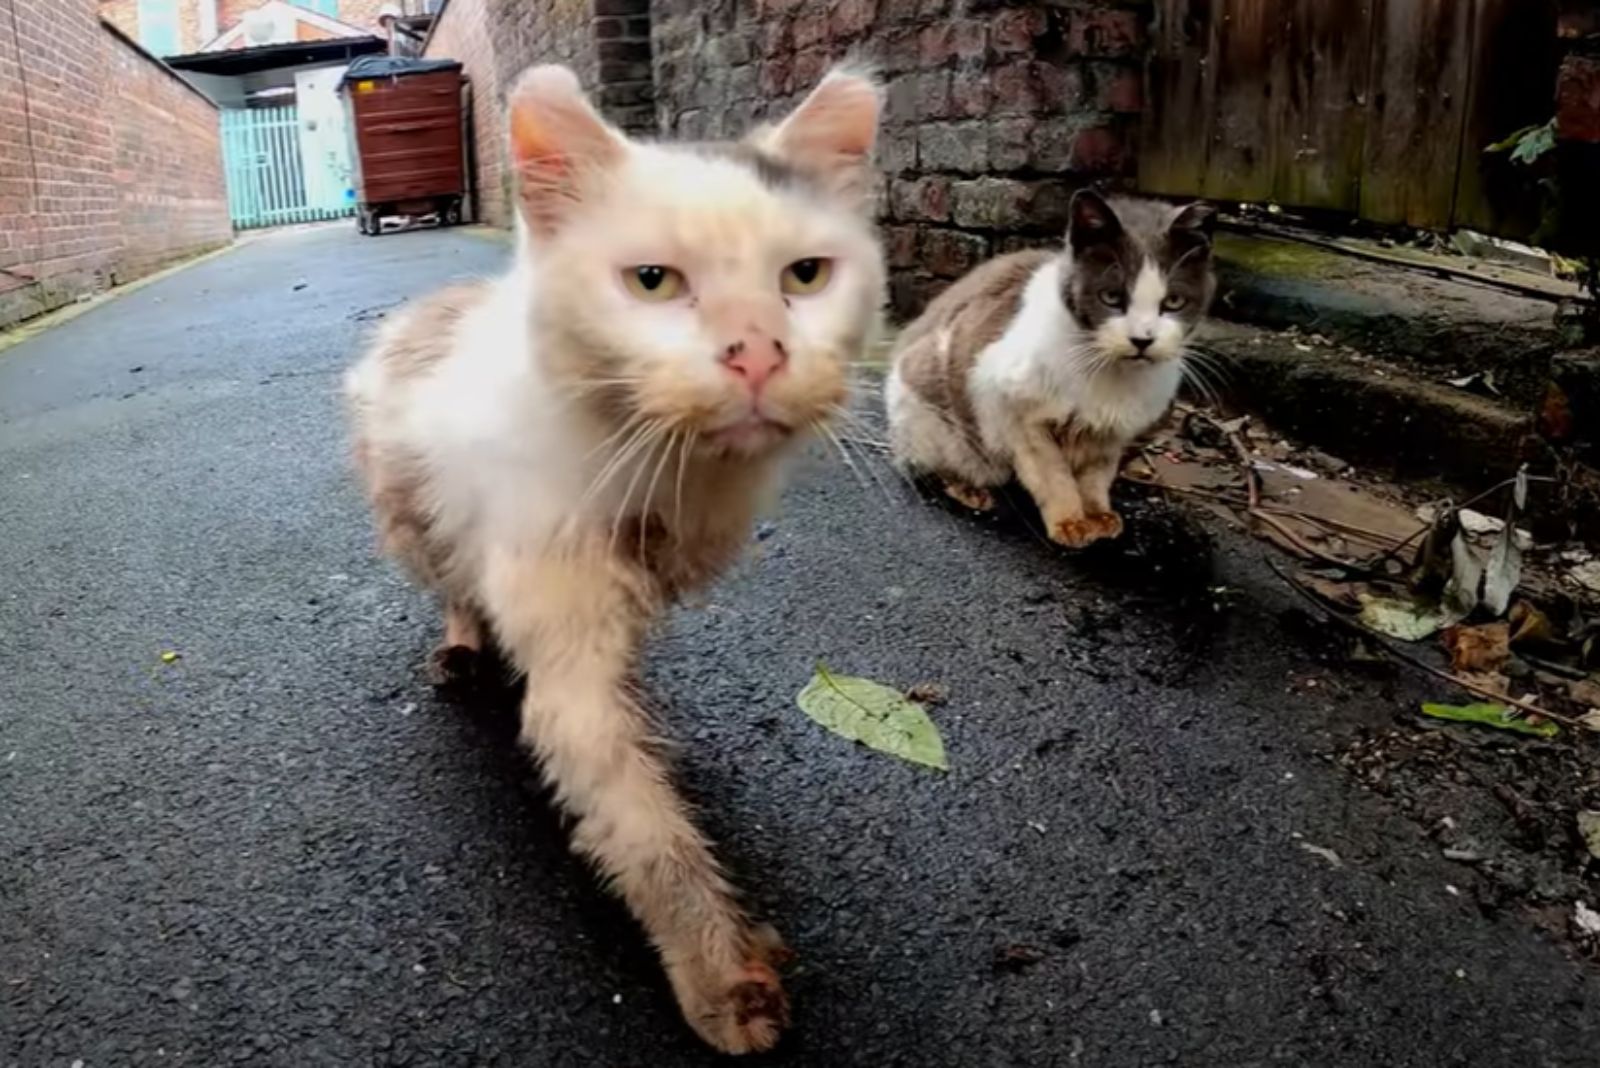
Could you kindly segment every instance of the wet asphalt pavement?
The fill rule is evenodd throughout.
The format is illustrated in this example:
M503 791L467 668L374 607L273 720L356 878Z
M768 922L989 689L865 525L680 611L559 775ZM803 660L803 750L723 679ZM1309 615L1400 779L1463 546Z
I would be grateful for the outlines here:
M712 1060L681 1023L639 932L564 848L560 822L512 738L511 719L439 704L420 672L436 628L430 605L379 559L347 464L336 386L365 329L397 300L502 263L505 244L461 230L360 238L352 225L271 236L133 293L0 354L0 1065L697 1065ZM1127 544L1072 560L1013 523L978 523L921 503L899 484L863 487L820 449L809 455L742 567L662 627L648 669L685 783L749 897L793 945L794 1031L765 1063L789 1065L1595 1065L1600 1017L1592 970L1514 909L1487 916L1424 829L1327 759L1362 725L1385 724L1425 692L1408 677L1384 674L1289 692L1318 667L1317 644L1252 543L1157 503L1134 502ZM817 662L899 685L941 683L951 696L935 713L953 766L944 776L853 746L809 723L792 701Z

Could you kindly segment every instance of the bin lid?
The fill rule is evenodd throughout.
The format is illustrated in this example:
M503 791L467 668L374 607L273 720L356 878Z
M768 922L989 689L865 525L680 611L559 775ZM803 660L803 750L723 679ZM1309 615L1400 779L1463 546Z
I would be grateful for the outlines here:
M385 55L369 55L360 57L351 62L339 84L341 89L351 82L447 71L457 71L463 68L459 61L448 59L430 59Z

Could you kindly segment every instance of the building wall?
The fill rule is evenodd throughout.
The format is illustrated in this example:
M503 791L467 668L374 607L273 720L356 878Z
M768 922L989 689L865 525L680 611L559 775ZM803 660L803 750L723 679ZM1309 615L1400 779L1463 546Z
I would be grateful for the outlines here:
M814 85L832 63L848 57L875 65L886 81L886 114L879 159L885 176L879 211L894 277L893 305L901 314L918 310L930 295L989 256L1015 247L1060 239L1071 192L1093 181L1116 183L1132 175L1134 128L1141 105L1149 4L1127 0L1078 0L1072 4L978 0L764 0L760 7L740 0L653 0L655 96L662 130L682 138L735 137L758 121L779 115Z
M848 58L875 66L886 82L886 105L879 212L892 267L895 308L912 313L934 292L988 256L1026 245L1060 240L1072 191L1092 182L1115 185L1131 177L1152 3L1145 0L451 0L428 48L428 55L460 58L479 89L475 117L485 221L505 223L509 216L503 133L504 90L522 67L535 61L568 61L614 119L629 128L691 139L733 137L792 106L835 62Z
M627 130L653 134L656 122L650 57L649 0L451 0L428 40L426 56L461 60L473 87L475 105L473 118L480 219L497 225L510 225L512 199L505 130L505 96L520 72L537 63L561 63L571 67L596 96L607 116Z
M262 5L267 0L178 0L180 28L180 53L200 52L210 41L203 33L200 13L202 4L212 3L216 4L216 34L220 35L232 28L250 11ZM387 0L339 0L336 19L381 35L378 15ZM140 41L138 21L138 0L98 0L99 14L133 40Z
M223 245L233 238L227 203L217 110L189 85L119 37L108 32L106 73L116 91L116 106L112 109L120 251L113 265L113 282L122 282L156 270L201 251Z
M472 129L476 219L496 225L509 226L512 218L504 120L504 100L488 9L482 0L452 2L434 26L424 55L456 59L463 64L464 73L471 83L473 100Z
M0 105L0 328L117 283L128 281L172 260L229 242L215 109L166 69L133 47L100 22L94 0L0 0Z

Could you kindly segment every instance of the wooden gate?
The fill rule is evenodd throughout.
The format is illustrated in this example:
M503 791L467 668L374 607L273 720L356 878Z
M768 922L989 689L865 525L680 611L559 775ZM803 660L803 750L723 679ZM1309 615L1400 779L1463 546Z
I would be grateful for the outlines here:
M1550 119L1558 60L1555 0L1158 0L1149 96L1140 151L1139 186L1148 192L1279 204L1352 213L1374 222L1441 228L1457 225L1522 236L1537 223L1538 202L1524 175L1481 149L1519 128Z

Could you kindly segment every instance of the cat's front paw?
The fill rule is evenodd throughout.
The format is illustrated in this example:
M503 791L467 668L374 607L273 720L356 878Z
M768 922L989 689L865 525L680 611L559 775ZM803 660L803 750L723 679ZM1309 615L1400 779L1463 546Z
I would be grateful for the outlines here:
M955 480L946 480L943 484L943 490L947 496L961 505L974 511L984 513L992 511L996 506L994 494L989 489Z
M1050 524L1049 535L1052 541L1067 548L1083 548L1097 541L1118 537L1123 532L1123 521L1115 511L1081 517L1057 519Z
M1098 531L1097 540L1108 540L1120 537L1124 530L1124 523L1120 514L1114 511L1094 514L1087 517L1086 522L1095 526Z
M668 969L681 1011L688 1023L704 1041L723 1053L740 1054L769 1051L777 1042L789 1022L789 1003L778 975L766 960L752 958L731 972L720 971L700 961L686 961Z

